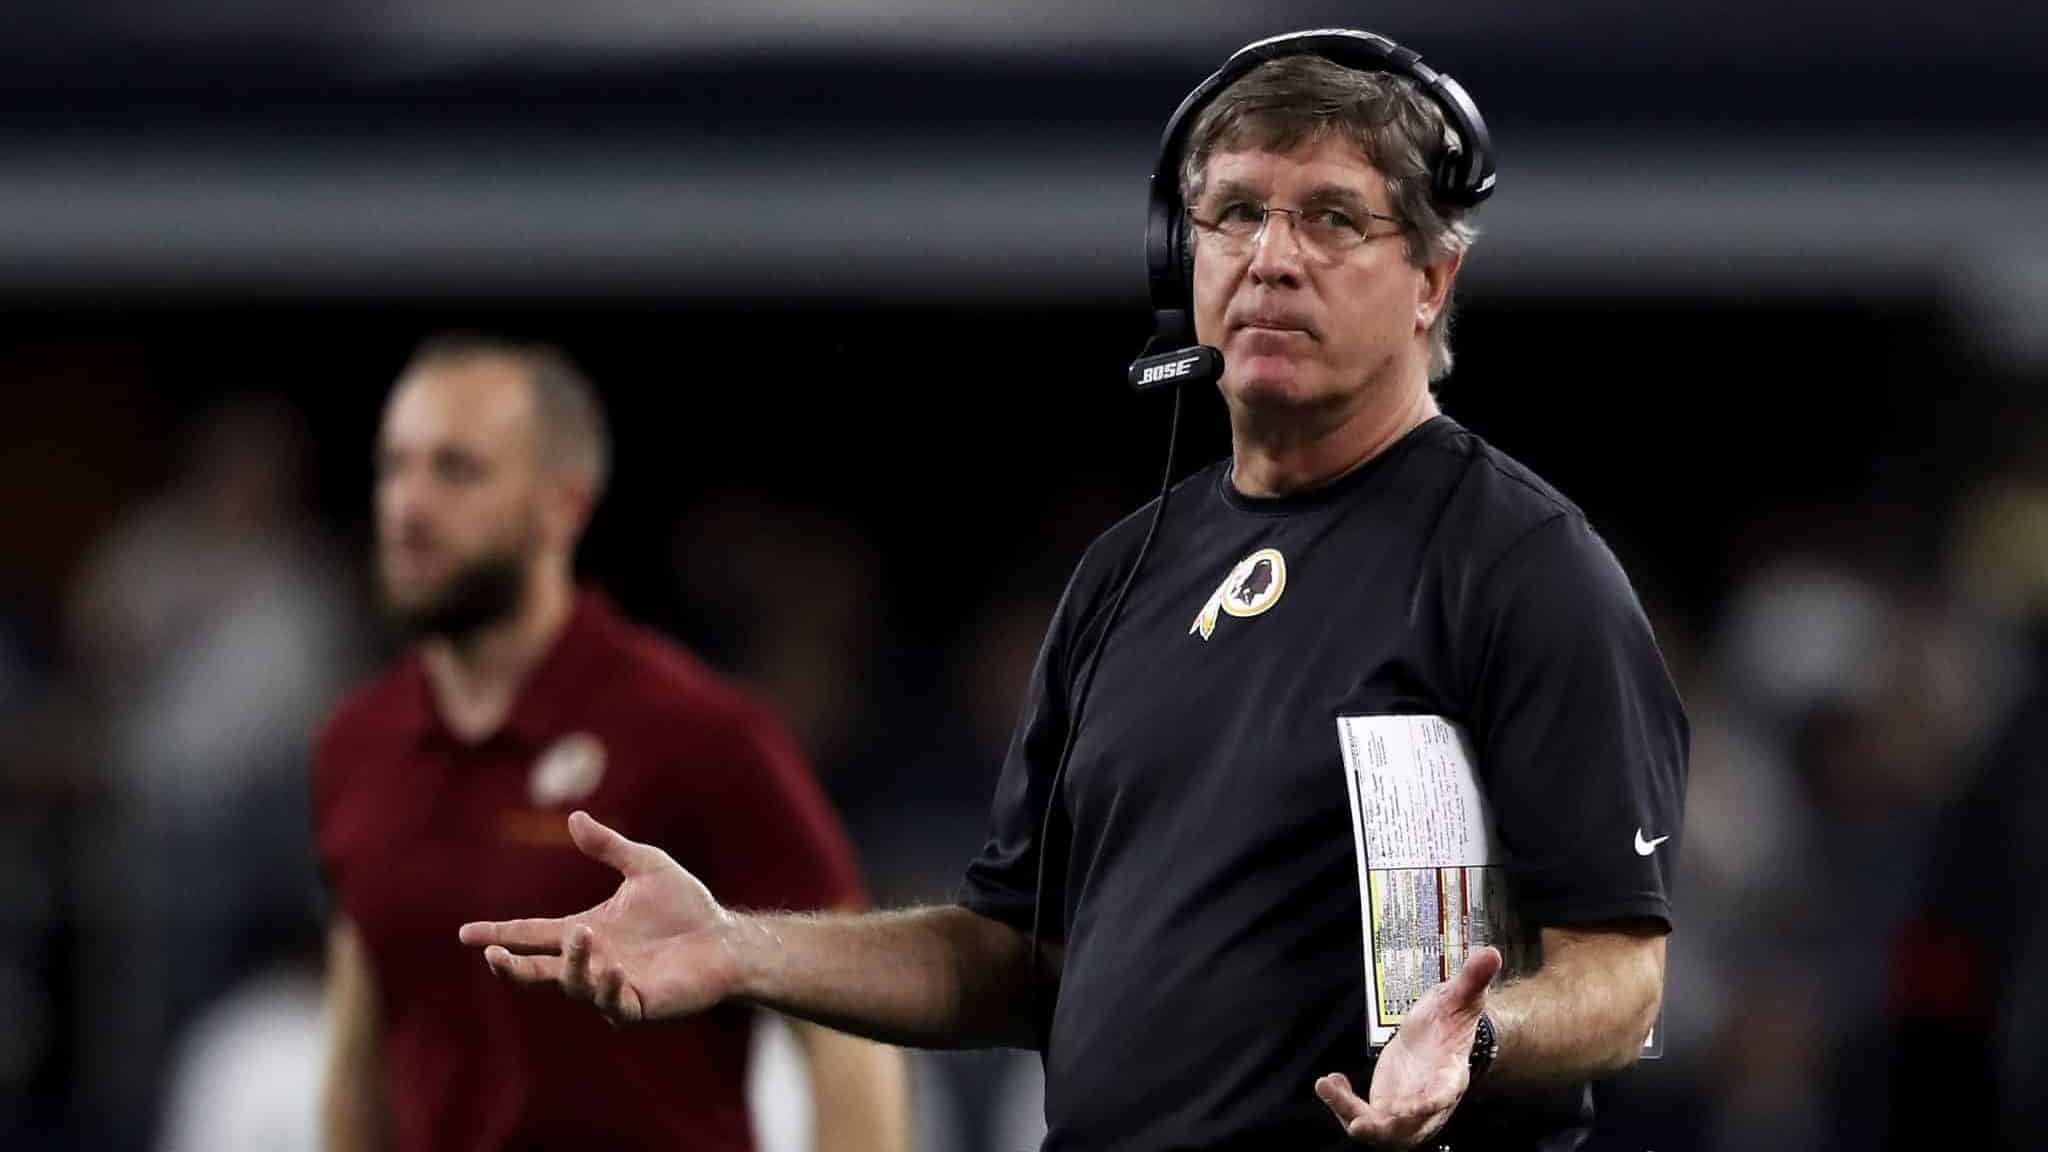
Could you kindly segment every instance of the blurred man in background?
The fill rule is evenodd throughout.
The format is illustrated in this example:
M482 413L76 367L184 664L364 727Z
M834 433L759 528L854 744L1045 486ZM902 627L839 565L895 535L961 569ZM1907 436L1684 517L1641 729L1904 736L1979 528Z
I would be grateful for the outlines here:
M455 927L477 909L580 908L610 891L609 873L579 855L561 829L567 806L590 808L666 849L747 906L796 910L858 907L865 899L846 840L794 741L768 709L670 643L622 618L599 593L574 586L572 555L608 477L608 435L592 385L556 350L471 340L429 343L405 370L387 406L377 449L377 568L384 609L418 644L394 669L341 705L319 737L314 794L321 861L334 893L328 986L330 1048L323 1111L327 1147L335 1150L564 1147L745 1149L752 1146L745 1095L751 1011L710 1012L681 1029L621 1038L586 1010L518 996L493 980L455 940ZM907 1126L901 1054L806 1023L796 1030L807 1056L821 1149L897 1149Z

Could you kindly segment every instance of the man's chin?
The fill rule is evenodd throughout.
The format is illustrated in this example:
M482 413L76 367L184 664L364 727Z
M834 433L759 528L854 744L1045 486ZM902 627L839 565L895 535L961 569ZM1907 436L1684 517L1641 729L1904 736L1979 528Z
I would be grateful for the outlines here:
M443 636L446 622L439 603L430 599L403 599L387 595L381 598L379 605L381 617L387 627L407 641L428 639Z
M1223 390L1228 399L1241 406L1254 409L1291 408L1314 404L1325 398L1314 374L1302 371L1300 366L1288 361L1269 363L1270 358L1261 357L1254 362L1240 366L1243 370L1225 383Z
M378 609L381 616L392 625L410 630L407 626L408 622L432 614L436 604L447 597L447 580L434 585L423 581L401 581L379 573L376 588Z
M524 594L523 572L515 565L499 564L472 569L431 592L383 588L380 602L386 622L408 640L441 639L461 643L517 614Z

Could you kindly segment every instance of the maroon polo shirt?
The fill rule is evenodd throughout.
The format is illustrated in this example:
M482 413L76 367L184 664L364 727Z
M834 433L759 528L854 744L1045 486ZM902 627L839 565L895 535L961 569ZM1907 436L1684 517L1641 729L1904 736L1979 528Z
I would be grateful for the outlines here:
M728 1005L683 1022L615 1031L587 1004L495 979L478 952L456 940L463 921L571 914L606 899L620 881L613 871L580 855L566 835L566 815L579 806L629 837L661 846L731 907L815 909L864 903L849 844L790 734L761 704L664 639L621 618L598 593L584 591L554 648L520 691L505 726L472 745L453 737L439 718L417 653L341 704L318 737L314 787L318 845L338 911L357 924L376 977L386 1078L398 1152L557 1148L749 1150L752 1143L744 1096L751 1009Z

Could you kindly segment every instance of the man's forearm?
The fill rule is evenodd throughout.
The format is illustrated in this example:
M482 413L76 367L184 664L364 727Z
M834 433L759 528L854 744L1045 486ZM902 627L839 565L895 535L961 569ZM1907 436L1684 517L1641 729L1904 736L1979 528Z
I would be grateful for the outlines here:
M1543 964L1538 971L1489 995L1486 1003L1500 1036L1501 1052L1482 1083L1483 1090L1523 1088L1581 1082L1623 1069L1635 1061L1661 1001L1664 945L1663 938L1614 933L1575 933L1545 930Z
M324 1013L328 1047L320 1099L322 1146L328 1152L380 1152L386 1145L387 1112L384 1099L380 1025L374 979L356 929L343 919L330 928L329 958Z
M321 1102L321 1147L328 1152L381 1152L385 1145L380 1095L373 1086L360 1081L330 1079L324 1084Z
M891 1044L931 1048L1009 1046L1026 1048L1035 1044L1024 934L958 906L936 906L891 913L739 916L728 942L736 965L739 997L831 1028Z
M818 1152L902 1152L911 1146L911 1108L909 1098L909 1072L902 1050L850 1036L806 1021L791 1020L791 1030L808 1059L813 1115L814 1149Z

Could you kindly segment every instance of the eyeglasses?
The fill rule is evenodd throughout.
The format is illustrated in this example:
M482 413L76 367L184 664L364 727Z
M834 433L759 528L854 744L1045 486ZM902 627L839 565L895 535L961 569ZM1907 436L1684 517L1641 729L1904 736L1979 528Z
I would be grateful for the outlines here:
M1326 205L1307 209L1278 208L1245 201L1232 201L1215 210L1213 220L1188 213L1199 237L1213 246L1219 254L1239 257L1259 241L1272 214L1292 216L1296 242L1307 256L1323 262L1335 262L1367 241L1398 235L1410 226L1400 218L1363 209L1356 210ZM1370 220L1386 221L1401 226L1394 232L1370 233L1366 230Z

